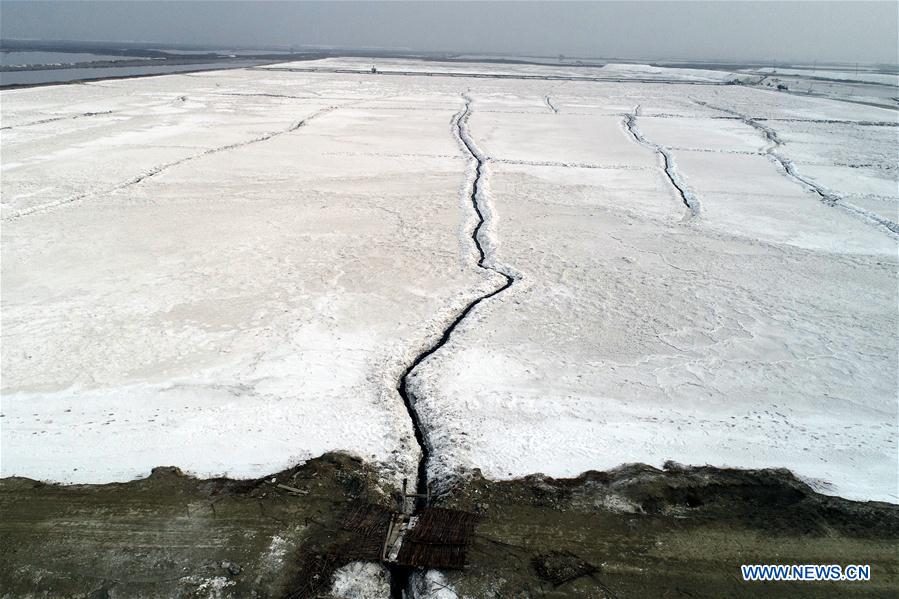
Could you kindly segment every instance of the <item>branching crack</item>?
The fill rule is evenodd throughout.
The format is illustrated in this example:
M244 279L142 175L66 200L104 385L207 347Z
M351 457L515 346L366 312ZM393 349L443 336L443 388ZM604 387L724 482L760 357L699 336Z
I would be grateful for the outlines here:
M870 223L885 229L894 235L899 235L899 224L854 205L826 188L798 173L793 162L780 154L775 150L785 144L778 136L775 130L750 116L731 109L715 106L705 102L693 99L693 102L701 106L729 114L736 117L747 125L757 130L765 137L769 144L764 150L766 155L779 166L781 171L787 176L818 196L821 201L828 206L840 208Z
M311 120L334 110L339 107L332 106L322 109L282 130L266 133L260 136L247 140L213 148L170 162L155 167L133 178L102 191L84 193L45 204L34 206L20 210L2 219L7 221L38 213L50 211L59 207L93 197L100 196L116 192L141 183L173 167L211 155L266 141L278 136L293 132L307 124Z
M662 157L664 165L664 172L669 182L676 191L692 217L698 217L700 212L700 205L698 200L682 181L678 173L672 156L669 150L646 139L638 127L636 122L640 107L638 104L632 114L625 115L625 126L635 141L653 150Z

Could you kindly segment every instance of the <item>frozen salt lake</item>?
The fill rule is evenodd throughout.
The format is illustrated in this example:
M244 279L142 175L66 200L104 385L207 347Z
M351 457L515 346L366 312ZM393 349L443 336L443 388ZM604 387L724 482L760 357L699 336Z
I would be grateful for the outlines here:
M590 76L633 81L574 81L461 76L570 76L575 67L433 63L393 60L379 67L413 74L310 72L309 67L366 71L370 60L331 59L244 69L2 91L2 420L2 474L69 482L129 480L163 464L201 475L260 476L331 450L345 450L383 465L387 479L414 478L419 449L396 383L406 367L437 340L465 306L502 285L499 274L480 268L471 235L479 220L469 197L476 164L455 135L456 121L470 98L465 131L484 159L479 190L486 264L514 276L513 286L476 306L442 345L412 372L411 386L430 449L429 477L439 482L475 468L496 479L540 472L561 477L633 462L789 468L827 494L897 502L897 301L897 111L731 84L729 73L614 65L590 69ZM689 211L674 181L697 201Z

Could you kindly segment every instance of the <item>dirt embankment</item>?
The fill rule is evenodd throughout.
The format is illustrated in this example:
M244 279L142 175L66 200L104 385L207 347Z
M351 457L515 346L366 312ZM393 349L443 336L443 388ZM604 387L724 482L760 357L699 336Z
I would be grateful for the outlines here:
M607 472L589 472L575 479L555 479L539 476L497 483L476 476L448 500L448 506L477 511L482 515L470 553L470 569L446 577L461 595L505 597L729 597L752 596L799 597L889 596L899 585L899 506L881 503L859 503L818 494L785 470L733 470L714 468L686 468L671 464L662 471L645 465L631 465ZM788 564L871 564L871 582L743 583L740 564Z
M489 482L476 474L435 503L478 513L479 520L465 570L446 573L446 579L463 597L637 597L841 596L854 595L889 596L899 585L899 505L860 503L819 495L784 470L744 471L670 466L663 471L636 464L608 472L590 472L572 480L535 476L507 482ZM366 503L392 508L397 498L380 486L374 468L348 456L330 454L258 481L196 480L168 467L157 469L146 479L120 484L61 486L14 478L0 480L0 596L136 597L327 597L336 567L372 555L379 541L341 527L347 510ZM745 563L871 564L870 583L742 583L739 566Z
M330 588L333 570L353 559L354 539L338 529L341 515L357 502L392 506L395 500L379 487L376 472L360 461L341 454L328 454L305 464L258 480L194 479L173 468L156 468L148 478L121 484L59 486L18 478L0 479L0 597L270 597L313 596Z

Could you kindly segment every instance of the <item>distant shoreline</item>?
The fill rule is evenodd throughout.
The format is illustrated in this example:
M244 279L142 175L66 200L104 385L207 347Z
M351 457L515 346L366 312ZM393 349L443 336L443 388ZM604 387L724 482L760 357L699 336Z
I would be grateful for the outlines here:
M139 72L83 77L77 77L69 79L59 79L44 81L13 83L0 83L0 90L4 91L8 90L23 89L61 85L71 85L112 80L131 79L172 75L208 72L222 70L231 70L259 66L270 63L251 62L251 63L211 65L206 64L200 65L183 65L182 69L174 65L158 65L142 67L82 67L78 69L44 69L30 70L21 72L34 73L81 70L88 69L95 70L117 68L127 69L132 68L143 68L170 69L163 72ZM0 81L2 81L2 73L0 73Z

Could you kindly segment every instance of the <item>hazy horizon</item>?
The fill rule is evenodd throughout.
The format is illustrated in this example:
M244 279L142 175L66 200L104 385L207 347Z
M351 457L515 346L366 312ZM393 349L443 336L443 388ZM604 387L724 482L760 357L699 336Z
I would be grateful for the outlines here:
M298 47L555 56L559 55L633 59L859 62L899 63L899 11L895 2L665 2L645 1L623 2L230 2L185 1L95 2L0 1L0 38L253 47Z

